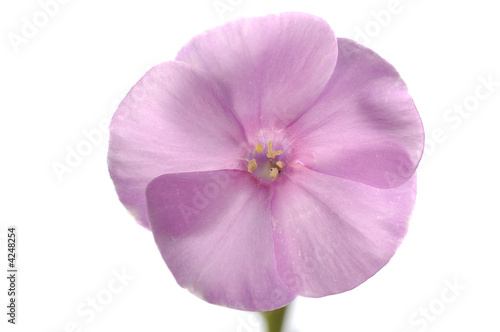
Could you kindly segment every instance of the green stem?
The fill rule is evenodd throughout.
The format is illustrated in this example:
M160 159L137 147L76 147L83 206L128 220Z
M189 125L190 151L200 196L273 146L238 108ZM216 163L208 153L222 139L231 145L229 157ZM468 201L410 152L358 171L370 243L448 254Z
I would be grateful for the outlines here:
M260 312L264 317L266 320L268 328L268 332L281 332L286 310L289 307L287 306L280 308L273 311L264 312Z

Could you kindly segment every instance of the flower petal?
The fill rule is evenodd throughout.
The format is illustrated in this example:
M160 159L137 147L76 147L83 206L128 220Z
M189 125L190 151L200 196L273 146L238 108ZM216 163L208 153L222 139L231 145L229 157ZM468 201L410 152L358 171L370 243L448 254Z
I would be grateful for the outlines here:
M413 208L416 195L416 180L414 175L408 182L397 188L391 189L380 189L349 180L329 176L300 166L293 170L288 169L287 174L292 173L278 182L272 204L272 213L275 225L274 237L279 274L293 293L309 297L319 297L342 292L352 289L368 279L384 266L394 254L407 231L409 217Z
M166 62L151 69L131 90L121 103L113 117L110 126L110 137L108 159L108 167L119 197L122 202L143 226L148 227L144 192L148 183L157 176L169 173L221 169L242 168L237 160L239 145L246 140L242 128L206 79L183 62Z
M408 180L414 172L423 153L424 133L421 120L406 86L393 66L369 49L349 39L338 39L339 55L335 70L323 94L312 108L288 128L297 158L310 168L320 172L353 180L381 188L394 188Z
M270 197L268 189L258 187L250 173L242 171L214 171L163 175L155 179L148 185L146 193L151 228L156 242L166 263L179 284L209 302L241 310L262 311L272 310L285 305L292 301L295 296L290 293L278 277L272 235L272 226L270 212Z
M318 17L302 13L285 13L257 18L244 18L210 30L192 39L178 54L177 60L186 62L204 71L232 101L232 110L244 126L248 136L254 134L262 128L283 128L305 110L314 102L326 85L334 69L337 56L336 37L327 23Z

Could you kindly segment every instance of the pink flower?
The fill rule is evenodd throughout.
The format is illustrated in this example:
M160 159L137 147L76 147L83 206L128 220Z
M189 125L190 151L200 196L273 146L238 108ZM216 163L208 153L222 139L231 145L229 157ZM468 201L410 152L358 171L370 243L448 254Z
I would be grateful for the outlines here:
M110 128L109 169L120 199L141 225L150 228L163 257L179 284L209 302L242 310L267 311L287 305L297 296L320 297L350 290L370 278L390 260L406 233L416 194L415 170L423 152L424 134L420 118L405 84L392 66L371 50L347 39L337 38L326 22L317 17L299 12L235 21L196 36L180 51L176 59L154 67L132 88L115 113Z

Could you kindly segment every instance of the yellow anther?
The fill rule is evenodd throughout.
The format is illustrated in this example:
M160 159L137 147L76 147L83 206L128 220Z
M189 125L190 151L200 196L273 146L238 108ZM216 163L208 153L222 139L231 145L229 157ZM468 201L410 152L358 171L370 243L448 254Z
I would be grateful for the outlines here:
M259 153L263 152L263 146L259 144L257 144L255 148L255 150L258 154Z
M257 163L255 159L251 159L249 162L247 167L249 172L252 173L257 167L258 166Z
M272 151L272 141L269 141L268 146L268 152L267 157L270 158L274 159L276 155L280 155L282 152L281 150L277 151Z
M277 167L274 167L270 169L270 178L273 180L275 180L277 177L279 173L279 171Z
M276 166L281 169L284 167L284 163L282 161L278 161L277 163L276 161Z

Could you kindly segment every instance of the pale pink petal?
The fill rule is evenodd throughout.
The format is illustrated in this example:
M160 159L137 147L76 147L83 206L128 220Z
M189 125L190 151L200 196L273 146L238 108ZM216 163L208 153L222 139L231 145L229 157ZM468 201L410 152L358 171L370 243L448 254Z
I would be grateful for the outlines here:
M151 69L131 90L122 102L113 117L110 126L110 136L108 160L109 170L119 197L122 202L142 225L148 227L146 211L145 190L148 183L159 175L170 173L222 169L241 168L241 161L237 161L242 142L246 142L243 130L223 100L217 96L211 84L201 75L184 63L180 62L166 62Z
M391 188L399 186L412 176L423 153L424 133L420 117L403 81L395 68L371 50L349 39L338 39L339 55L335 70L323 94L312 108L287 129L293 144L295 156L308 167L323 173L350 179L381 188Z
M178 54L177 60L186 62L206 73L207 77L216 82L219 88L231 101L232 110L245 128L248 136L255 135L260 129L283 128L311 105L321 93L328 81L334 69L337 56L337 47L335 35L328 24L320 18L305 13L286 13L256 18L244 18L210 30L192 39Z
M371 277L385 265L394 254L407 231L408 223L416 196L416 182L415 175L407 182L398 188L390 189L380 189L352 181L327 175L310 170L301 165L287 171L287 176L277 181L272 206L275 247L279 274L293 292L299 295L310 297L319 297L342 292L352 289Z
M292 301L295 296L289 292L278 276L272 236L272 226L270 212L270 189L259 187L250 173L242 171L212 171L204 172L162 175L151 182L148 186L146 194L150 223L155 240L164 259L179 284L208 302L242 310L259 311L269 311L285 305Z

